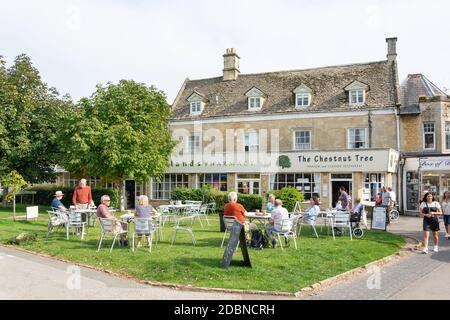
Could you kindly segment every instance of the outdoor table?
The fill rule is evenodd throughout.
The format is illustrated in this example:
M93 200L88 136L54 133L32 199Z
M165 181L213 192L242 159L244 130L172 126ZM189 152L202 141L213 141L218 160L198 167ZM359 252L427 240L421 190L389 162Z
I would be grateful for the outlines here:
M183 210L187 208L190 208L194 205L190 204L171 204L166 206L168 207L168 208L173 210L176 214L180 214L182 211Z
M271 217L271 214L269 213L264 214L260 213L261 214L256 214L256 212L247 212L245 215L251 223L253 220L257 220L265 229L265 227Z
M86 218L87 223L87 227L92 227L94 226L92 216L96 214L96 209L71 209L70 211L72 212L79 213L85 216L87 219ZM92 219L92 224L91 222Z

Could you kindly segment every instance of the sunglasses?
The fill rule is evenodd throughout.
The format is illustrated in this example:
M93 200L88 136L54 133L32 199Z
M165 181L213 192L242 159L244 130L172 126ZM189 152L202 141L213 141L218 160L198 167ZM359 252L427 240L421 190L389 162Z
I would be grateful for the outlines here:
M109 200L103 200L107 202L108 202L112 201L108 199Z

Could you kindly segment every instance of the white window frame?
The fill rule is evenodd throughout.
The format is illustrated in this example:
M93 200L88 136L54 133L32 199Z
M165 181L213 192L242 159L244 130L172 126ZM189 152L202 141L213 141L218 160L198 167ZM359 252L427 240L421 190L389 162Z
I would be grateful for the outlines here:
M436 150L436 127L435 122L431 121L427 121L422 123L423 142L423 150L428 150L428 151L432 150ZM431 148L426 148L425 141L425 136L429 134L431 134L431 132L425 132L425 125L427 124L432 124L433 126L433 133L432 131L433 139L433 147Z
M201 150L201 146L200 135L196 134L192 134L194 135L189 135L187 139L187 144L186 149L188 152L188 154L192 154L191 155L199 153ZM194 144L194 150L192 150L192 146L191 143L192 139L190 138L194 138L193 142ZM198 149L196 153L195 147L196 149L196 144L199 144L198 145ZM194 140L198 140L198 143L195 143L197 142Z
M347 145L348 149L366 149L367 147L367 128L348 128L347 131ZM364 134L364 146L360 148L356 148L351 146L351 134L352 130L363 130ZM355 141L354 141L355 143L357 142ZM358 142L360 142L359 140Z
M349 90L349 104L352 105L361 105L365 104L366 100L366 90L362 89L351 89L353 90ZM357 100L358 98L358 92L362 92L362 97L363 101L362 102L356 101L358 102L352 102L352 96L354 92L356 95Z
M297 129L293 131L293 150L311 150L312 148L312 135L311 130L307 129ZM297 148L296 138L296 134L300 132L308 132L309 134L309 147L307 148ZM304 142L303 144L305 144Z
M311 94L309 93L296 93L295 98L295 104L296 108L306 108L310 106L311 102ZM308 100L308 104L303 104L305 96ZM299 98L301 97L302 104L299 104Z
M190 111L191 115L198 115L202 113L203 109L203 102L199 100L194 101L190 102ZM198 109L198 106L200 110L196 110Z
M253 96L248 98L248 110L251 111L257 111L262 109L263 99L260 97ZM256 104L257 100L259 103L259 107L256 107L257 103Z
M246 133L245 132L244 141L244 152L259 152L260 145L260 141L259 132L257 131L250 131ZM250 138L251 136L256 137L256 140L257 144L252 144L250 143L255 141L249 141L251 140ZM256 146L256 150L252 150L252 146L254 149ZM245 150L248 145L248 151Z
M444 138L445 136L444 142L445 146L445 150L450 151L450 145L447 145L447 137L450 143L450 121L445 121L444 124Z

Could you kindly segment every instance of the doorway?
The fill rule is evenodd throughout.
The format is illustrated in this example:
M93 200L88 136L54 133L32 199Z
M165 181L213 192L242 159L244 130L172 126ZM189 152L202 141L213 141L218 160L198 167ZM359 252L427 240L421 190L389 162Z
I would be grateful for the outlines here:
M238 175L237 180L237 189L238 193L247 194L256 194L256 195L260 194L260 180L259 175L249 174L241 174L243 175Z
M331 174L331 180L330 178L332 196L330 200L331 204L333 208L335 207L340 195L339 190L342 187L344 187L349 195L350 199L352 200L353 199L352 195L353 191L352 189L353 185L353 177L351 173L349 174ZM351 207L351 200L349 206L350 205Z
M126 180L125 183L125 200L126 204L125 208L128 209L133 209L135 208L136 192L136 184L134 180Z

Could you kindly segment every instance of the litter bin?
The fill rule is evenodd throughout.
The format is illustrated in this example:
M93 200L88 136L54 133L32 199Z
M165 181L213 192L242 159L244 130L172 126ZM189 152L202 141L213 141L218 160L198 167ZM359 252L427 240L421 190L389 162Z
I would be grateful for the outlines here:
M224 215L224 213L223 212L219 212L220 226L220 232L225 232L226 229L223 217Z

